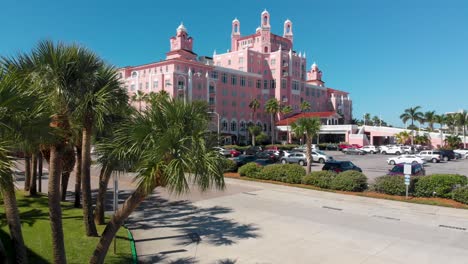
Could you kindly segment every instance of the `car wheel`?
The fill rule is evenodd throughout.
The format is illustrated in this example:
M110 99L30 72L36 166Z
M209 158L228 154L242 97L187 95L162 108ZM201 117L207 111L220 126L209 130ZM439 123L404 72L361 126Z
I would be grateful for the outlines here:
M394 154L399 155L400 155L402 154L398 151Z
M386 151L382 151L382 154L385 155L387 154Z
M443 160L447 162L448 160L449 162L449 160L448 156L444 156L446 157L443 157Z
M303 160L300 160L299 163L299 165L304 166L305 164Z
M432 160L432 163L436 163L437 161L436 157L435 159L434 157Z
M407 152L406 150L405 154L409 154L408 150Z
M417 164L418 162L417 161L413 161L412 164Z
M375 152L374 151L370 151L371 154L375 154Z
M282 164L286 164L288 162L284 159L282 160L281 161Z
M392 160L390 161L389 162L390 165L394 165L397 163L393 160Z
M320 158L319 161L319 163L323 164L324 162L325 164L325 160L322 158Z

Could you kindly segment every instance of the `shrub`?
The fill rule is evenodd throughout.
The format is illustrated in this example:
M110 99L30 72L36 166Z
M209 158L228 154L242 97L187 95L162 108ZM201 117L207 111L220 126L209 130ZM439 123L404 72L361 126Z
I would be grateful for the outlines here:
M236 172L237 170L237 165L235 161L228 159L224 159L223 162L223 171L226 172Z
M273 165L265 166L262 170L258 175L258 178L268 180L273 180L288 183L296 184L301 182L302 178L305 174L305 170L300 165L294 164L275 164Z
M230 145L224 145L223 148L228 149L234 149L242 152L249 148L251 146L246 146Z
M331 171L315 171L310 173L310 175L304 176L302 180L302 184L317 186L317 187L329 189L331 184L332 179L336 176L336 173L335 173Z
M333 189L337 190L348 191L361 192L367 189L367 178L363 173L356 171L350 170L338 174L337 176L332 179L330 186Z
M422 197L431 197L433 196L447 198L452 198L452 191L456 185L466 186L467 182L467 177L462 175L452 174L434 174L432 175L420 177L418 181L415 186L415 195Z
M253 162L252 162L244 165L239 168L238 171L240 175L241 176L245 176L255 178L257 178L257 175L262 169L259 165Z
M286 150L291 150L299 146L296 144L287 144L283 145L279 144L270 144L272 145L267 145L266 144L265 149L272 147L278 147L279 149Z
M459 188L458 188L453 191L453 199L459 202L466 204L468 204L468 186L463 187Z

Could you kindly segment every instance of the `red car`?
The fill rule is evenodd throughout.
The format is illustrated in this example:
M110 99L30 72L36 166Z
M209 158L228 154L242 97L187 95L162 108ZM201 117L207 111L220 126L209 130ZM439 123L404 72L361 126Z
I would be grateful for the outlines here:
M363 147L362 145L356 144L351 144L351 146L359 149Z
M339 144L338 146L338 150L342 151L342 150L353 146L349 145L350 144Z
M231 149L230 151L230 155L233 157L237 157L242 153L234 149Z

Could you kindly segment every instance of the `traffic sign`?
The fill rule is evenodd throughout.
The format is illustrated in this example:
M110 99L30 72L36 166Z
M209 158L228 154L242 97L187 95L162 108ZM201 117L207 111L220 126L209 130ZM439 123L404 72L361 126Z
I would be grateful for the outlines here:
M405 179L409 179L408 180L410 179L410 175L405 175Z
M404 174L407 175L411 175L412 165L410 164L404 164Z

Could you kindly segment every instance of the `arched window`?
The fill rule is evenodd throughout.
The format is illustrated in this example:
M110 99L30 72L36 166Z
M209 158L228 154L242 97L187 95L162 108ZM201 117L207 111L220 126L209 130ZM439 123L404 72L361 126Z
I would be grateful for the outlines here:
M136 78L138 75L139 74L135 71L133 71L132 74L132 78Z
M265 25L267 25L268 21L268 16L265 15L263 19L264 26Z
M258 121L256 125L260 127L262 127L262 124L259 122Z
M237 132L237 122L235 121L231 121L231 131L235 132L236 130Z
M223 131L227 131L228 124L226 120L222 120L222 129Z
M263 131L267 131L267 125L265 124L263 124Z
M290 33L290 25L287 25L287 27L286 32L289 33Z
M236 23L234 27L234 32L237 33L238 31L238 26Z
M265 47L264 49L264 53L268 53L268 47Z
M240 123L240 129L241 131L245 131L245 123L246 122L242 121Z

